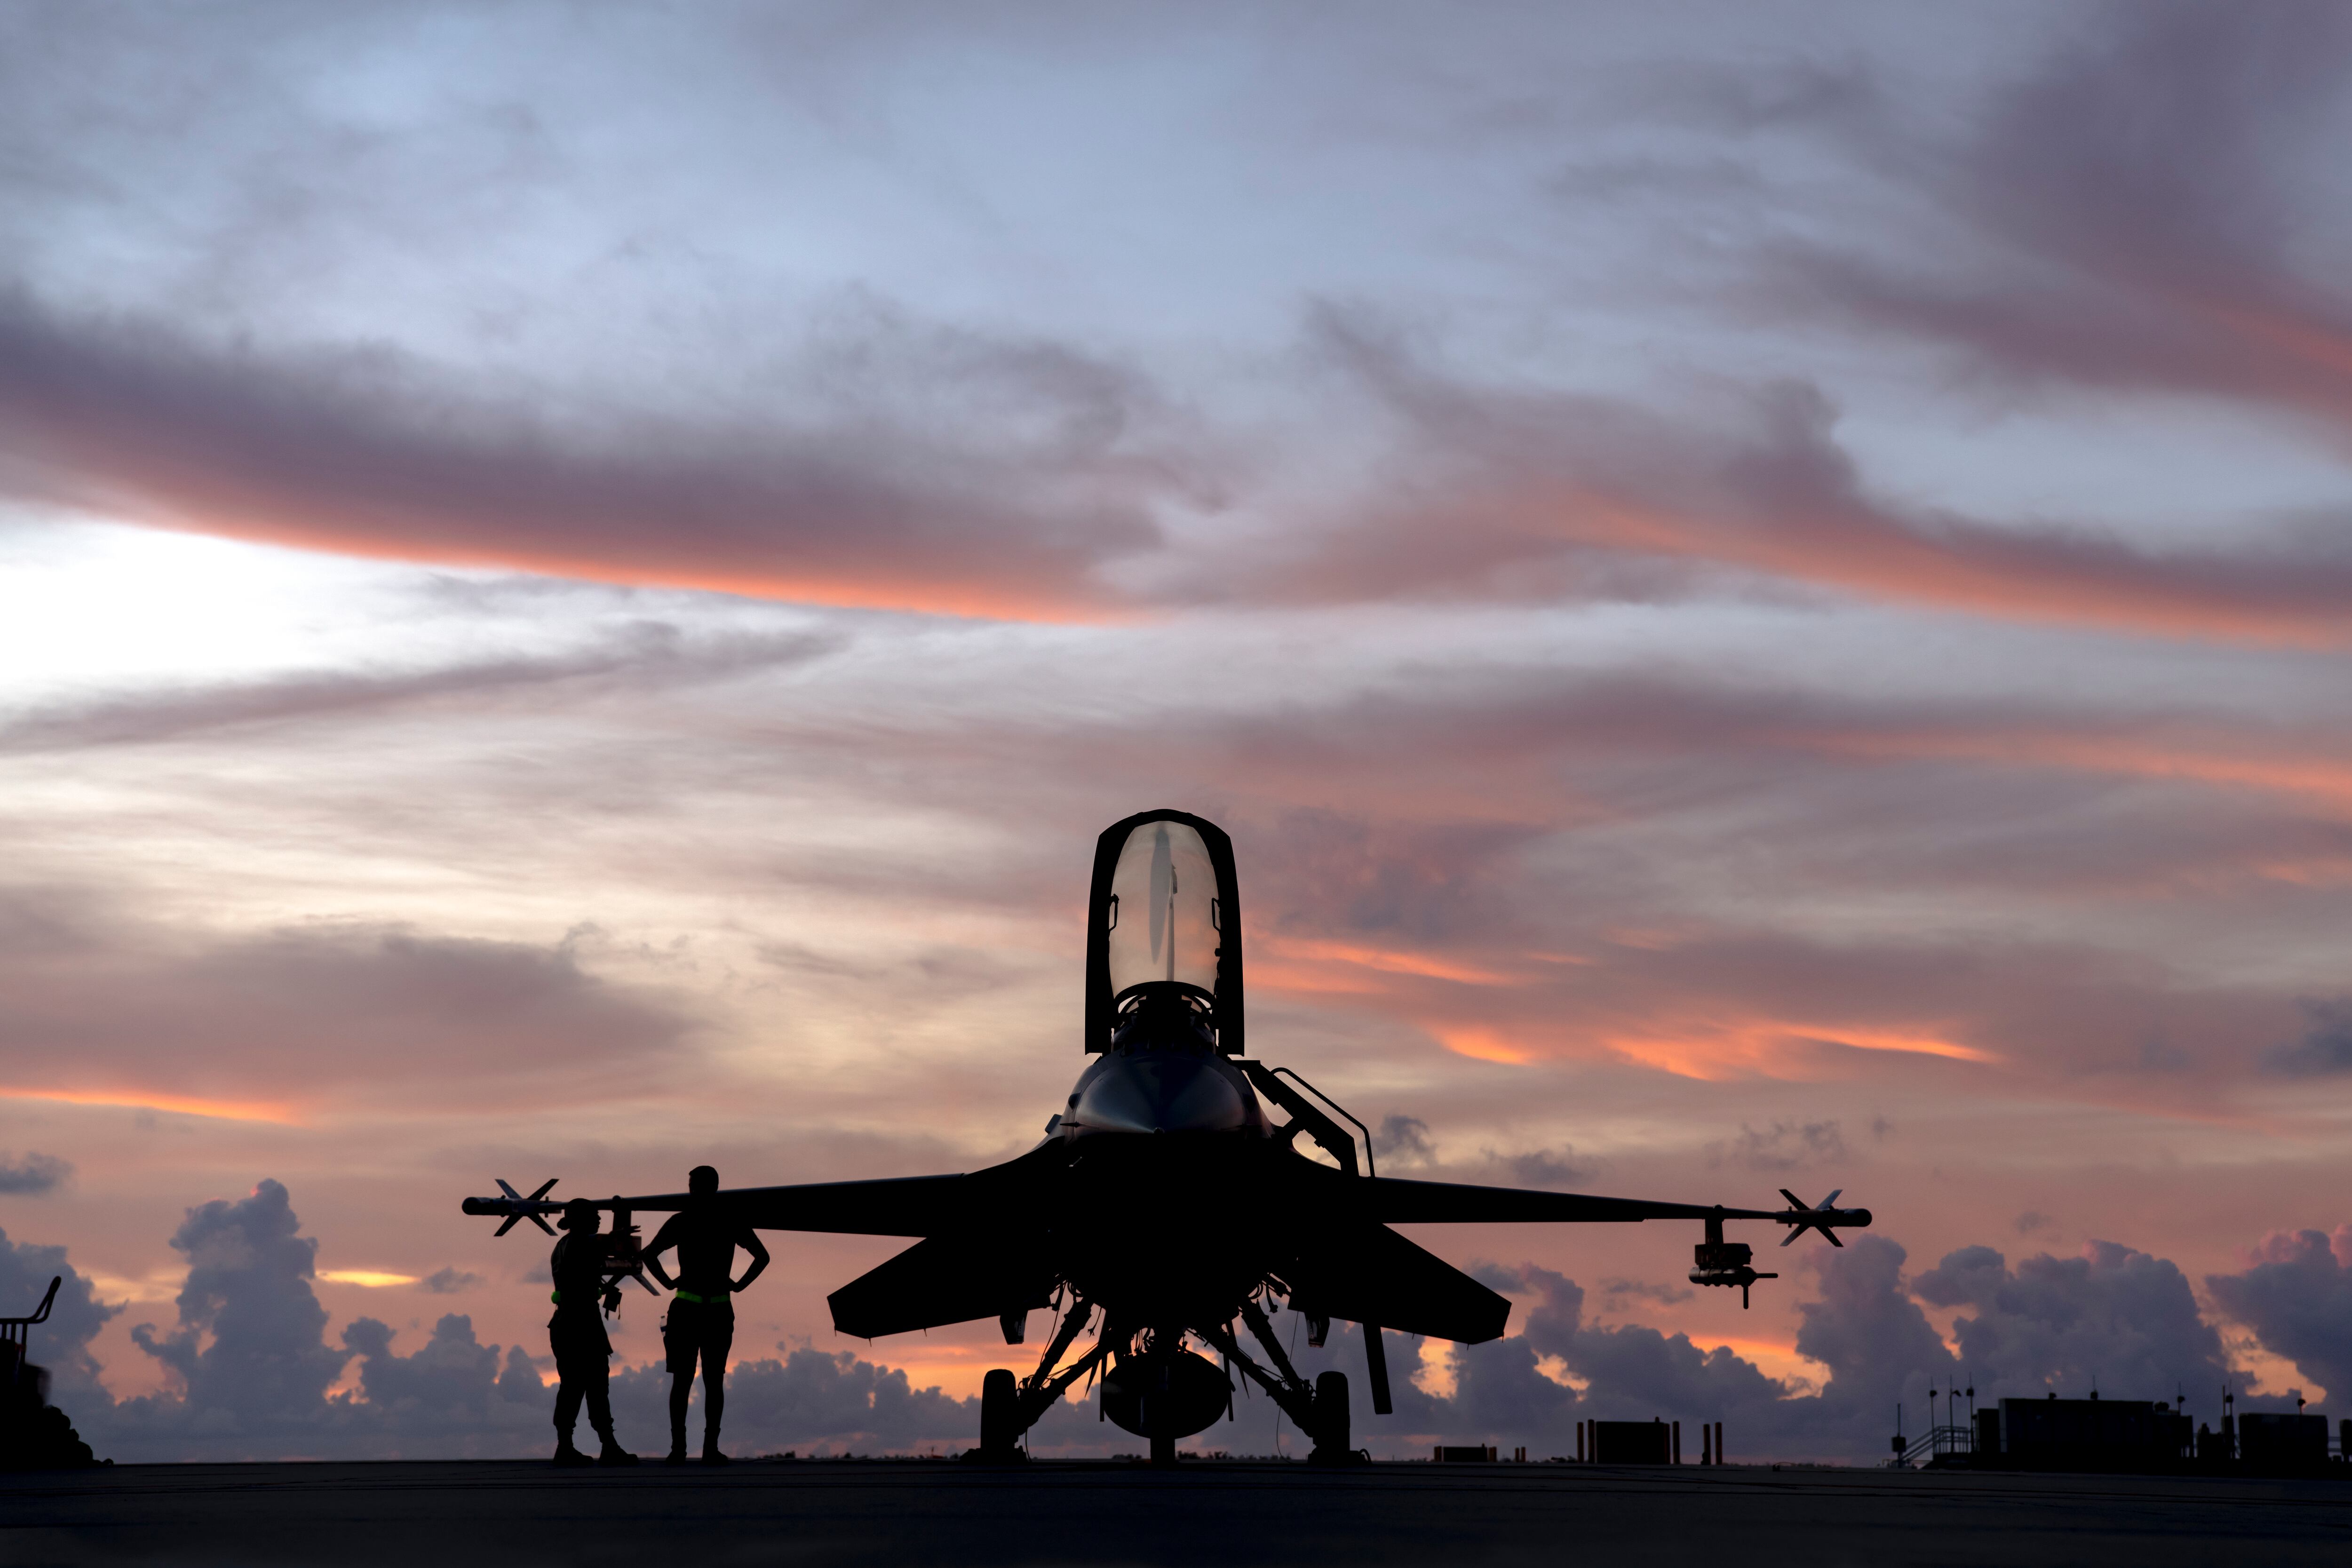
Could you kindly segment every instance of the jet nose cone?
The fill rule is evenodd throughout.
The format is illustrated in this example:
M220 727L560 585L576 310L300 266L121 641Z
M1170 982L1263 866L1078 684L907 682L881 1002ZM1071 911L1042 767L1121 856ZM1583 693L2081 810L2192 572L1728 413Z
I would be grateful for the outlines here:
M1240 1090L1213 1059L1198 1055L1150 1053L1107 1058L1099 1074L1086 1087L1068 1120L1089 1131L1136 1132L1236 1131L1249 1125L1248 1107Z

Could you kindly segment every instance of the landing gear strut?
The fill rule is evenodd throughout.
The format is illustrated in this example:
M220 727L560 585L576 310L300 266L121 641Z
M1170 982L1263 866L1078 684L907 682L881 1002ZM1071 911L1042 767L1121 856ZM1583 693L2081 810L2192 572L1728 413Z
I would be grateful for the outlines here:
M1071 1385L1107 1359L1116 1340L1114 1326L1106 1316L1104 1331L1094 1347L1066 1368L1055 1371L1056 1364L1094 1316L1095 1308L1082 1298L1075 1299L1049 1342L1033 1376L1018 1381L1009 1369L993 1369L984 1376L982 1395L982 1439L980 1447L964 1455L968 1461L982 1463L1019 1463L1027 1458L1019 1446L1021 1437L1061 1398Z
M1013 1464L1024 1459L1019 1440L1081 1376L1108 1363L1103 1392L1106 1412L1124 1428L1147 1436L1153 1466L1173 1467L1181 1436L1199 1430L1231 1407L1232 1388L1213 1364L1182 1349L1186 1331L1172 1324L1147 1332L1106 1314L1095 1345L1066 1367L1055 1370L1076 1338L1093 1319L1096 1309L1082 1298L1073 1300L1032 1377L1021 1381L1004 1368L987 1373L982 1389L981 1445L965 1456L971 1462ZM1258 1384L1313 1442L1307 1462L1324 1467L1360 1463L1363 1457L1353 1448L1349 1381L1344 1372L1325 1371L1310 1384L1291 1363L1257 1300L1244 1300L1239 1314L1272 1364L1272 1371L1244 1352L1231 1322L1195 1326L1191 1332L1223 1354L1229 1368ZM1386 1369L1375 1360L1375 1402L1381 1405L1379 1373Z
M1241 1315L1276 1368L1272 1373L1255 1363L1226 1327L1199 1330L1202 1338L1221 1351L1231 1365L1263 1386L1283 1410L1315 1443L1307 1462L1318 1465L1342 1465L1361 1462L1361 1457L1351 1448L1349 1388L1345 1373L1335 1370L1323 1372L1310 1386L1289 1361L1265 1316L1255 1300L1244 1301Z

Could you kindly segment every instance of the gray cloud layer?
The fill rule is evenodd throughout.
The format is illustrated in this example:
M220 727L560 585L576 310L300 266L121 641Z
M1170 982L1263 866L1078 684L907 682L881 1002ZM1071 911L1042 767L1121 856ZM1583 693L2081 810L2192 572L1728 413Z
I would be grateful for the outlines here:
M1162 483L1150 459L1119 449L1138 393L1129 377L1059 348L938 334L919 342L878 342L861 358L898 357L898 374L964 388L963 427L927 431L847 416L837 428L709 428L640 415L583 431L553 429L524 412L537 398L449 390L396 354L379 349L288 358L207 346L163 326L62 318L20 291L0 295L0 471L22 493L234 536L401 559L512 566L607 581L698 586L824 601L1048 614L1076 613L1100 596L1092 568L1157 541L1149 503Z
M72 1177L74 1168L70 1162L48 1154L28 1152L22 1161L14 1161L5 1154L0 1154L0 1194L37 1195L51 1192Z
M0 1049L12 1058L11 1089L100 1095L129 1103L193 1100L287 1112L364 1093L376 1108L478 1102L498 1081L546 1080L553 1065L564 1069L534 1091L560 1099L611 1093L676 1057L696 1023L665 999L596 980L566 947L437 937L388 926L297 927L191 945L80 900L23 889L0 890L0 933L5 933L10 1006L0 1016Z
M394 717L446 705L548 700L583 693L683 685L755 671L774 671L819 658L843 646L840 638L807 633L688 638L673 624L645 618L608 632L593 647L538 658L501 658L394 673L330 669L247 682L92 697L22 712L0 726L0 754L79 751L95 747L180 742L282 726Z
M1805 300L1873 329L1895 328L1961 349L1981 371L2005 380L2220 397L2300 409L2342 439L2352 420L2352 301L2344 295L2340 233L2306 185L2346 132L2352 19L2326 0L2279 0L2239 8L2173 4L2108 6L2038 70L1997 97L1971 139L1942 144L1883 112L1845 120L1836 131L1878 146L1890 175L1925 195L1953 231L1972 236L1973 276L1821 250L1793 251L1787 264Z
M1729 399L1728 416L1665 417L1624 401L1571 393L1510 391L1469 383L1418 361L1408 347L1334 312L1323 315L1318 338L1393 426L1394 480L1370 524L1326 536L1320 551L1291 568L1289 590L1302 598L1668 598L1755 577L1787 579L1816 589L2006 618L2099 626L2166 635L2340 644L2352 629L2345 610L2352 570L2338 541L2298 548L2282 532L2268 548L2151 552L2111 530L1976 518L1881 500L1833 433L1838 411L1818 386L1798 381L1761 385Z
M498 235L529 253L537 202L568 213L613 178L546 83L517 70L494 113L471 101L407 142L320 108L327 94L248 91L246 133L304 148L302 174L278 174L225 127L217 156L268 194L210 194L226 284L165 283L187 269L152 255L154 302L75 299L61 277L16 278L0 297L0 488L180 527L371 555L936 610L1087 618L1157 603L1672 599L1782 583L1891 603L2166 635L2342 645L2348 575L2340 529L2231 528L2218 542L2160 548L2093 521L1984 515L1900 498L1836 434L1838 397L1812 375L1711 374L1712 394L1598 392L1564 371L1447 364L1341 284L1282 299L1276 313L1299 342L1258 341L1245 375L1203 376L1201 355L1111 345L1100 328L969 327L890 302L864 277L828 286L671 277L639 234L616 237L616 268L665 298L649 330L679 364L667 378L621 373L638 345L613 343L611 384L651 384L667 396L598 395L490 332L473 363L386 335L281 324L250 295L291 255L447 247L453 237L404 206L438 178L499 191ZM2342 428L2352 397L2352 310L2324 262L2345 237L2303 216L2325 207L2351 32L2330 5L2107 7L2043 39L2028 76L1949 83L1965 134L1930 133L1892 62L1769 59L1633 72L1654 88L1644 111L1430 98L1431 82L1394 83L1401 123L1377 128L1443 158L1494 152L1550 164L1616 137L1702 138L1716 163L1753 170L1792 141L1887 210L1828 210L1773 189L1809 225L1751 213L1707 247L1669 223L1657 246L1701 251L1730 297L1958 344L2007 377L2285 404ZM47 245L128 221L106 194L114 140L97 138L89 168L48 151L76 94L26 84L14 125L28 210L72 213ZM827 70L866 71L888 54L886 25L858 43L805 38L793 104L840 110ZM120 63L63 12L25 21L26 44L101 80ZM1496 14L1465 20L1467 46L1543 56L1561 42ZM220 39L278 26L246 16L190 47L231 79L254 74ZM330 147L400 166L384 196L366 198ZM442 136L495 150L455 171L407 166ZM1024 47L1104 48L1107 37L1013 24ZM328 47L404 58L380 18ZM169 49L167 25L120 30L127 58ZM159 121L113 125L128 147L169 139ZM834 156L876 127L829 122ZM1350 52L1320 70L1392 70ZM537 328L565 307L507 305ZM711 36L775 29L725 16Z

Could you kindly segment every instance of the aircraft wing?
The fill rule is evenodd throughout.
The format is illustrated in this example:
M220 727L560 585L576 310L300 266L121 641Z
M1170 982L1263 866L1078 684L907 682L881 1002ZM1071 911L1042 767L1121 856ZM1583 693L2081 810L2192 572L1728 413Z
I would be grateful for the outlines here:
M974 1173L720 1190L715 1201L754 1228L921 1237L935 1235L1024 1199L1031 1184L1061 1163L1061 1151L1047 1144L1020 1158ZM467 1214L524 1217L560 1214L562 1205L556 1201L511 1195L502 1198L467 1197L462 1207ZM635 1213L679 1211L689 1205L688 1194L671 1193L593 1200L600 1210L624 1208Z
M1826 1230L1831 1226L1867 1226L1871 1217L1867 1210L1809 1209L1761 1210L1381 1177L1349 1178L1333 1172L1326 1189L1364 1218L1384 1223L1627 1223L1655 1219L1739 1219L1766 1220Z
M719 1194L719 1205L754 1228L923 1237L953 1223L970 1206L971 1176L961 1173L928 1176L730 1189ZM633 1210L679 1210L687 1206L687 1194L625 1200Z

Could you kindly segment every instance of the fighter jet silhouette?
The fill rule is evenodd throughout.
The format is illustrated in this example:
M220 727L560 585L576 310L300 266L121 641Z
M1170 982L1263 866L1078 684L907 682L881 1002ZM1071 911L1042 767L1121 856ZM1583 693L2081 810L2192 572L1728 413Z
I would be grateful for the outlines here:
M1100 1372L1103 1413L1172 1464L1176 1444L1229 1412L1235 1373L1261 1385L1312 1440L1318 1463L1354 1459L1347 1376L1328 1370L1309 1384L1286 1353L1269 1319L1283 1309L1302 1314L1317 1346L1334 1318L1361 1324L1373 1412L1391 1412L1382 1329L1470 1343L1504 1333L1509 1301L1389 1227L1392 1223L1702 1221L1693 1283L1748 1289L1759 1279L1749 1247L1724 1239L1726 1220L1766 1220L1790 1227L1783 1242L1872 1223L1868 1210L1820 1205L1762 1210L1378 1177L1364 1125L1296 1074L1245 1056L1241 911L1231 839L1210 821L1176 810L1155 810L1114 824L1097 841L1088 903L1084 1049L1092 1059L1032 1151L971 1173L726 1190L718 1199L754 1228L919 1237L912 1246L828 1297L836 1329L865 1339L994 1317L1018 1344L1031 1309L1059 1306L1057 1326L1032 1374L993 1370L983 1380L980 1458L1017 1459L1021 1436L1083 1377ZM467 1197L464 1213L504 1216L499 1233L562 1208L543 1186L526 1199L501 1180L502 1197ZM604 1200L625 1235L631 1212L684 1208L685 1193ZM1092 1328L1092 1346L1065 1363L1075 1343ZM1328 1164L1299 1150L1302 1137L1328 1155Z

